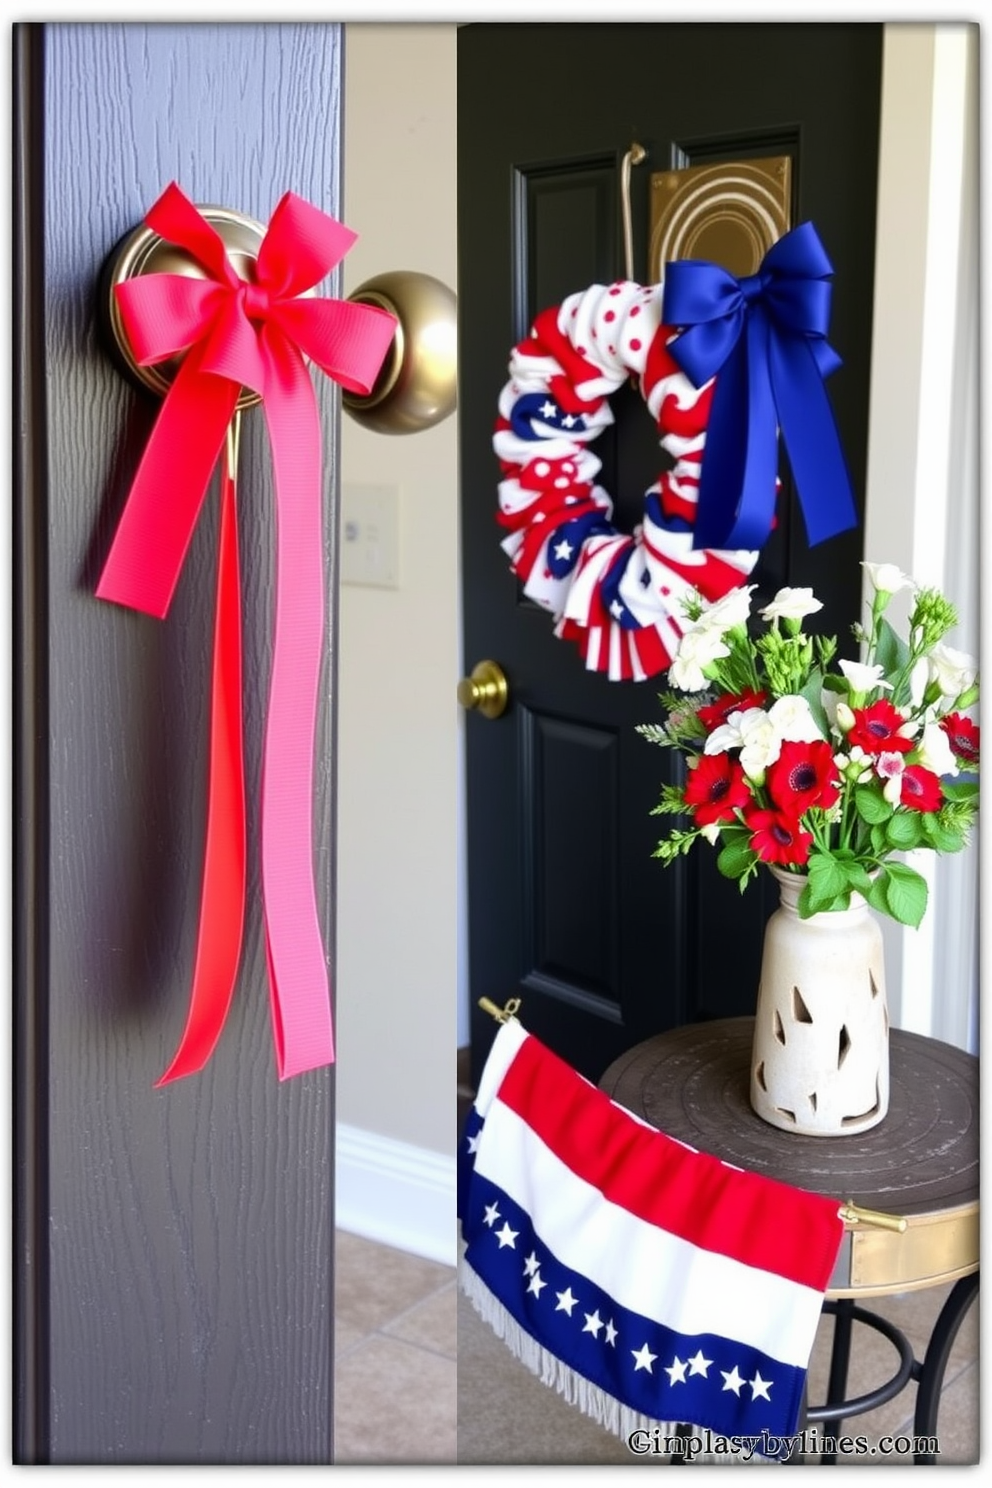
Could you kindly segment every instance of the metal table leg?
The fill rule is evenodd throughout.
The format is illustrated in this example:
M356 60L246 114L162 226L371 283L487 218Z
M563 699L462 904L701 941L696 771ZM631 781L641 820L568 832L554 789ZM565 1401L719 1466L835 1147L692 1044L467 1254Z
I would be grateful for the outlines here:
M922 1364L914 1372L919 1384L914 1419L914 1433L917 1437L934 1435L944 1375L954 1342L967 1310L977 1295L979 1288L979 1272L959 1279L950 1293L938 1317ZM936 1454L921 1451L915 1454L914 1463L936 1463Z
M904 1332L885 1318L859 1306L848 1298L824 1302L824 1311L835 1314L838 1320L831 1360L828 1400L824 1405L809 1408L806 1413L807 1422L832 1421L836 1437L840 1423L847 1417L863 1414L880 1406L900 1393L914 1377L917 1366L911 1345ZM855 1322L862 1323L883 1334L894 1346L899 1356L899 1367L890 1379L874 1390L850 1399L843 1398L850 1355L851 1325ZM823 1463L836 1461L835 1454L823 1454Z
M835 1321L826 1403L827 1407L845 1403L849 1366L855 1304L851 1299L840 1299L833 1306ZM842 1425L842 1419L838 1417L833 1420L834 1436L839 1435ZM836 1462L836 1453L828 1453L823 1456L824 1463Z

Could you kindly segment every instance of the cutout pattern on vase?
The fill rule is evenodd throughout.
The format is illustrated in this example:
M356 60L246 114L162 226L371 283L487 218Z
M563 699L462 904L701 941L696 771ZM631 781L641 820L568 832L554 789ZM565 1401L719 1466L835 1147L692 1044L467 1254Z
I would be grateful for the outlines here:
M822 913L801 921L796 906L805 878L772 869L780 885L780 904L766 927L752 1051L750 1097L752 1108L765 1121L780 1129L807 1135L839 1136L863 1132L878 1124L887 1113L889 1097L888 1020L881 930L864 898L853 893L848 910Z

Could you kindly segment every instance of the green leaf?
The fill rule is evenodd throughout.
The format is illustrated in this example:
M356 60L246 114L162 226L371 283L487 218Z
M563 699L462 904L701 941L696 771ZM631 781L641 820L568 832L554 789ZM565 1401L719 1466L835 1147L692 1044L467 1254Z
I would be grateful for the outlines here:
M810 859L809 865L808 902L812 914L825 908L841 895L848 893L848 879L845 867L829 854L820 853Z
M955 781L949 782L941 781L942 792L946 800L959 801L968 801L977 799L979 792L979 785L977 781Z
M890 862L886 869L886 899L889 911L895 919L914 928L920 926L927 907L928 887L924 878L915 870L904 864Z
M894 807L885 799L880 788L868 785L855 787L854 797L856 810L863 820L871 824L886 822L893 814Z
M848 884L852 890L867 898L872 888L872 879L864 865L858 862L850 862L845 865Z
M797 901L797 914L800 919L807 919L817 912L810 904L810 888L808 882L801 892Z
M880 856L886 853L888 849L888 845L886 837L885 823L877 823L871 826L870 833L870 837L872 849L875 856Z
M879 913L890 914L886 891L889 868L884 864L878 875L871 881L869 889L865 895L870 906Z
M812 672L808 680L801 690L800 694L807 702L813 717L824 738L829 740L830 736L829 722L821 700L821 694L824 684L823 673L817 669Z
M965 841L964 833L943 825L936 813L923 813L921 819L923 840L925 845L938 852L955 852L961 850Z
M749 844L749 834L743 830L734 833L721 849L717 859L717 868L722 875L730 879L739 879L756 861L756 856Z
M908 665L910 654L908 645L898 635L884 617L879 620L879 633L873 661L882 665L884 676L889 679L893 678ZM898 695L892 694L892 701L897 704L905 701L908 696L908 677Z
M923 837L923 828L919 813L914 811L901 810L894 813L885 825L886 840L890 847L900 851L907 851L919 845Z

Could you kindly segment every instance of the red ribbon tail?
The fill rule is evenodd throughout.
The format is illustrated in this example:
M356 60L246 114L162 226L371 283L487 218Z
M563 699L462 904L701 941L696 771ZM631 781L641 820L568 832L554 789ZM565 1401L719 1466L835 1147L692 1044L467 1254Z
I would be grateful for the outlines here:
M200 348L193 348L182 362L156 420L137 471L96 590L97 596L161 618L167 613L191 537L240 392L240 384L200 371Z
M156 1088L204 1068L218 1042L232 999L240 956L245 906L246 860L245 797L242 731L242 659L239 566L234 476L225 460L222 467L220 535L212 676L207 828L197 948L187 1025L172 1063L156 1083Z

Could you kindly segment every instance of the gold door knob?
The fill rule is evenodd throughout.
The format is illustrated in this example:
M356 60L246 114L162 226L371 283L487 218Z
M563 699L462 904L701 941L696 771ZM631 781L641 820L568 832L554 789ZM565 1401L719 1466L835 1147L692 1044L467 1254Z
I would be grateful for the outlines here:
M477 710L489 719L496 719L505 711L508 701L508 685L506 677L499 665L488 659L477 664L469 677L460 680L457 690L458 701L464 708Z

